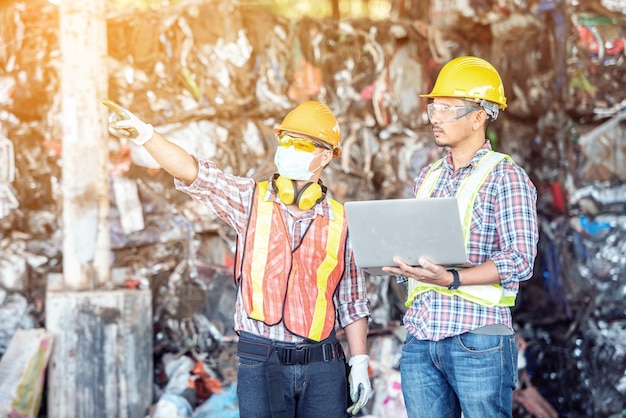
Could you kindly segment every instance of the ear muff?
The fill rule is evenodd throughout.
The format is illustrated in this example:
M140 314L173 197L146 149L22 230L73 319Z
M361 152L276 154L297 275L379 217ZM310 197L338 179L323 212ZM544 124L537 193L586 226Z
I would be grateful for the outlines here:
M273 180L274 186L281 201L288 205L292 204L296 199L296 181L277 175L275 175Z
M297 195L295 202L301 210L307 210L313 207L323 196L322 187L317 183L307 183Z
M309 210L319 201L325 196L325 187L320 182L316 183L308 183L298 192L296 184L294 180L283 177L277 174L273 176L272 182L281 201L287 205L294 204L294 203L302 210Z

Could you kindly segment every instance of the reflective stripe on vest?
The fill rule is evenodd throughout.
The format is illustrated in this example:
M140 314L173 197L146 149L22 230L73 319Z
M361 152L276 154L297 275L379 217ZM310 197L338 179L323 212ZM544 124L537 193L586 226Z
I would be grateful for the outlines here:
M461 286L455 290L451 290L446 287L422 283L409 278L408 291L408 298L405 305L410 307L415 297L430 290L434 290L449 297L455 295L483 306L514 306L516 297L514 292L506 291L500 284L484 285L471 285ZM479 161L471 174L464 180L456 194L459 207L459 215L461 220L466 248L468 248L473 207L477 196L487 177L496 165L505 159L511 160L509 156L498 152L488 151ZM416 194L416 198L429 198L443 170L443 164L444 158L433 163Z
M335 311L333 296L344 271L344 245L347 230L342 204L332 199L328 199L336 219L330 220L322 216L313 221L302 240L301 245L292 252L284 222L275 202L264 200L268 187L268 182L260 182L258 186L244 246L245 255L237 256L241 281L241 289L245 309L249 317L272 326L282 321L290 332L312 340L319 341L329 336L335 325ZM321 245L326 251L319 251Z
M343 208L340 203L329 197L329 201L336 219L330 222L327 233L326 256L320 265L317 270L317 285L318 289L324 289L324 292L318 290L311 329L308 337L319 342L322 338L323 326L325 320L324 313L328 311L329 305L334 310L334 306L332 302L332 293L329 300L326 296L327 294L327 279L329 274L336 266L338 262L337 258L337 254L343 254L340 248L341 246L342 227L344 224L344 215Z
M252 289L252 304L251 309L248 313L251 318L261 321L265 321L265 316L263 308L264 300L263 283L265 274L264 274L266 263L269 253L269 244L271 225L271 219L273 211L273 202L265 202L263 199L267 191L268 183L259 185L257 210L255 226L256 230L254 237L254 250L252 254L252 260L250 273Z

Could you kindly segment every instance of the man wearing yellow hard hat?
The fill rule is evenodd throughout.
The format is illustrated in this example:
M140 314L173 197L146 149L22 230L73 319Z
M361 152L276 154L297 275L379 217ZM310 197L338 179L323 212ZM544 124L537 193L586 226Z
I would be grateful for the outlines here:
M288 113L275 132L278 143L275 155L276 173L266 182L227 174L212 162L192 155L163 137L129 111L107 102L115 111L109 119L109 132L115 136L132 139L137 145L143 146L164 169L174 176L176 187L210 208L236 231L238 237L234 278L237 285L237 297L235 309L235 328L239 336L238 351L239 360L237 386L240 417L245 418L342 418L360 411L371 396L366 342L368 319L371 315L364 275L355 265L343 205L326 195L326 188L320 179L321 172L333 158L341 154L339 125L328 107L319 102L309 101L301 104ZM335 334L336 322L344 328L350 351L350 373L346 373L345 353Z
M512 416L512 397L517 381L517 354L511 312L521 282L532 277L538 237L536 206L537 191L525 171L508 156L494 151L486 137L486 128L506 107L506 99L501 79L495 68L486 60L469 55L451 60L441 68L431 93L420 96L431 99L427 109L436 144L447 149L444 157L423 168L414 181L415 198L457 197L470 267L450 269L421 258L418 267L412 267L396 259L397 267L384 267L385 271L408 278L408 296L403 323L408 332L402 351L401 366L402 389L409 418L455 417L494 417L503 418Z

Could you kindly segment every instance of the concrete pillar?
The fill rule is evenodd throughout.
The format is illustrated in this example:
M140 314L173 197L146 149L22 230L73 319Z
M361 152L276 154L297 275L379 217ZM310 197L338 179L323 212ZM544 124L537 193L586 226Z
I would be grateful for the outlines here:
M144 418L153 400L153 338L151 296L151 290L122 290L82 292L48 291L46 302L46 329L54 333L54 345L48 367L48 393L47 415L50 418Z

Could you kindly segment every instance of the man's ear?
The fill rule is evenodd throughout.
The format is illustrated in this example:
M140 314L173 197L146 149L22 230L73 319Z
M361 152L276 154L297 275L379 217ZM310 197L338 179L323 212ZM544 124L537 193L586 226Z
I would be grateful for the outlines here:
M476 112L472 112L472 126L474 130L476 130L480 129L486 125L488 117L487 114L484 110L481 110Z
M331 150L325 150L322 155L322 165L324 166L328 165L333 158L333 151Z

